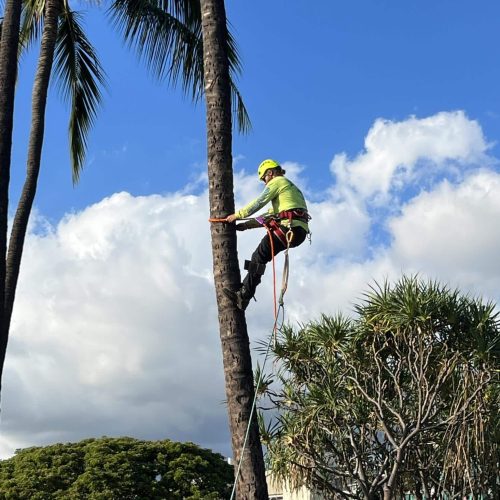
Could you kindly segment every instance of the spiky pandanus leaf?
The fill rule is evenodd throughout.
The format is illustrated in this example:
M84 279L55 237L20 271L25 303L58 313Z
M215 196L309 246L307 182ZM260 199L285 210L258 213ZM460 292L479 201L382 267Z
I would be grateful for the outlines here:
M80 24L81 14L71 11L67 5L61 15L57 43L55 65L59 86L65 99L71 101L71 110L69 128L69 134L73 179L74 183L78 182L79 176L82 169L87 147L87 136L96 116L97 110L102 98L100 88L105 85L105 75L94 48L86 36Z
M171 85L180 84L183 91L196 101L200 99L204 91L203 58L203 46L201 28L201 16L199 0L115 0L108 12L118 30L122 32L125 42L139 54L145 61L149 70L160 80L167 80ZM241 65L234 38L228 31L227 38L227 51L229 62L233 108L240 132L248 132L252 126L241 96L234 82L235 75L241 73Z

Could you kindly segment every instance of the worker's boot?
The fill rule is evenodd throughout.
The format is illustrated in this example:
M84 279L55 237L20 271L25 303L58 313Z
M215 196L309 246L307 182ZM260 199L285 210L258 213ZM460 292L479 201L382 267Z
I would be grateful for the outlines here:
M249 271L248 272L239 290L233 291L227 288L223 288L224 293L240 310L245 311L250 301L254 296L256 288L260 282L265 270L265 264L257 264L247 260L246 259L244 268Z
M253 296L243 284L240 289L235 292L227 288L223 288L224 293L240 310L245 311L250 301Z

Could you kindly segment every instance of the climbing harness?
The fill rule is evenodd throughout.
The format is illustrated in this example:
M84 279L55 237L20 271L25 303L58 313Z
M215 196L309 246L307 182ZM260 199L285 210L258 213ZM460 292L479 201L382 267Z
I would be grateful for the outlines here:
M279 240L288 251L290 245L293 238L293 233L291 230L293 220L298 220L307 223L311 218L306 210L302 209L293 209L280 212L276 215L270 216L259 216L254 219L260 224L271 230L271 231ZM284 227L280 222L284 220L288 220L289 224L288 228Z
M280 219L288 219L291 225L292 220L298 220L306 223L310 221L311 217L305 209L290 209L292 210L287 210L279 212L277 216Z
M272 342L276 347L277 334L284 322L284 296L287 290L289 273L289 256L288 256L290 245L293 239L293 232L290 227L286 234L275 218L265 217L254 218L266 228L270 242L272 259L273 287L274 321L273 327L266 350L262 367L262 371L264 371ZM235 498L236 487L240 472L250 430L250 426L255 412L256 404L262 378L259 378L256 382L253 401L243 444L239 459L232 490L230 500ZM282 285L279 299L277 302L276 293L276 278L275 257L273 235L274 233L285 246L284 255L285 259L282 277ZM211 218L208 222L226 222L226 219L217 219ZM280 328L278 328L278 319L281 310L283 314ZM274 228L277 226L283 235L283 241ZM275 225L271 224L269 220L274 221ZM311 218L307 215L306 221ZM251 218L247 218L242 220L251 220ZM287 214L286 218L290 218Z
M274 217L268 217L260 216L255 218L258 223L262 225L278 238L281 243L286 247L287 245L287 237L283 227L280 224L278 219Z

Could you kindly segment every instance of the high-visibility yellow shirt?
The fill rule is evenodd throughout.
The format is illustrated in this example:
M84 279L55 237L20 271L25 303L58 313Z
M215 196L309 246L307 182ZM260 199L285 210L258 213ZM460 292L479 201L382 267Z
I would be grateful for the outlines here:
M283 176L278 176L272 178L266 185L261 194L240 210L236 211L236 215L238 219L246 218L258 211L271 201L273 207L269 209L268 214L278 214L283 211L294 209L300 209L307 210L307 206L302 192L289 180ZM301 227L309 232L308 224L298 220L292 220L292 227ZM281 224L288 227L289 223L288 219L281 221Z

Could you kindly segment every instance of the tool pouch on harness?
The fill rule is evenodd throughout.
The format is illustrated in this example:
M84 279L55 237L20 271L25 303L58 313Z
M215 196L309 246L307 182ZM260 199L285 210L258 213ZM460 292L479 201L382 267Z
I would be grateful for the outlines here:
M244 269L248 271L249 273L254 274L261 276L265 273L266 265L253 262L249 260L245 260L244 265Z

